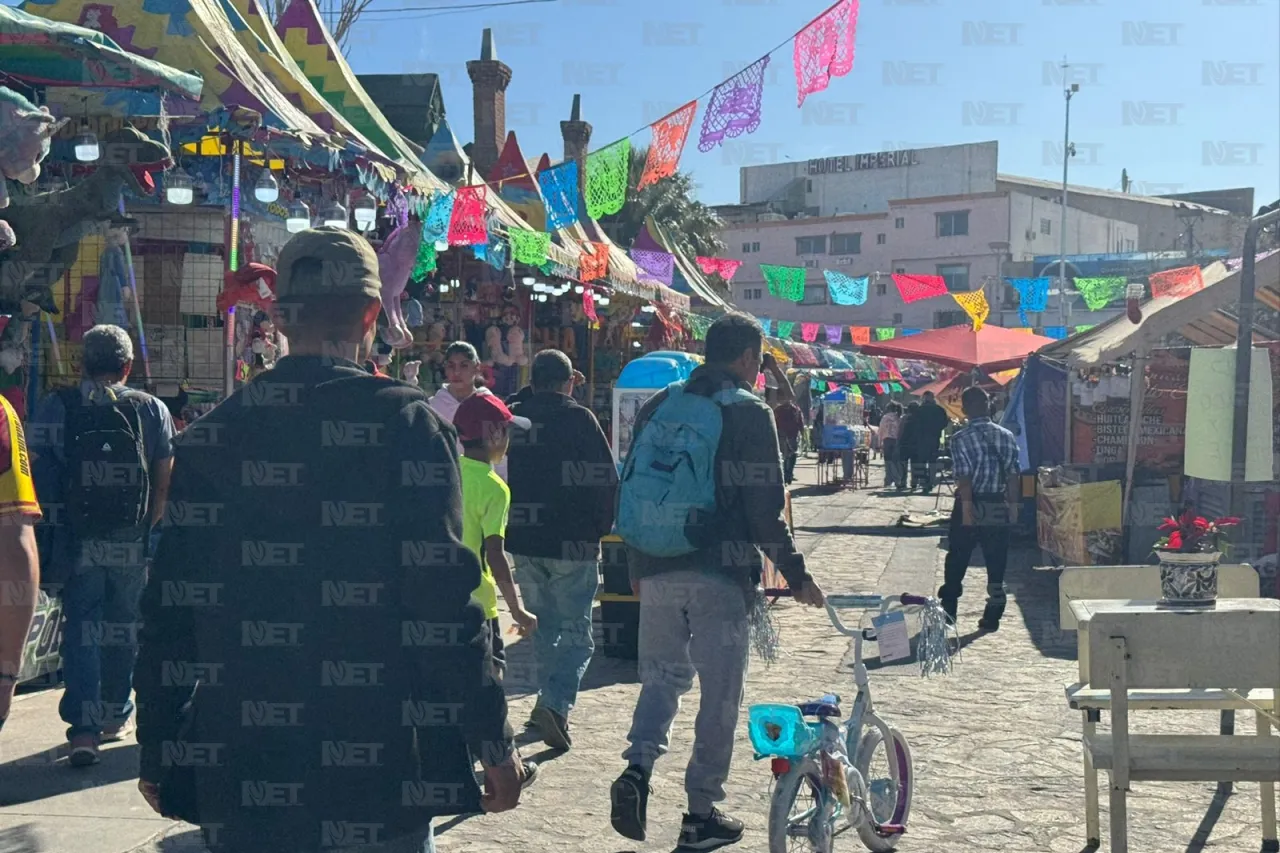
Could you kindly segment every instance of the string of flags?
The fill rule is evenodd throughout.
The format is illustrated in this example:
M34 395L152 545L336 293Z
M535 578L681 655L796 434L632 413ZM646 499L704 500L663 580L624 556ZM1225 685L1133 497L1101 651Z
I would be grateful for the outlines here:
M917 335L925 331L919 328L897 327L845 326L795 321L779 321L766 317L758 318L766 337L782 340L792 340L797 330L802 343L815 343L820 334L824 335L826 343L832 347L846 342L845 330L848 330L847 342L857 346ZM1044 336L1059 339L1094 328L1096 323L1069 327L1063 326L1042 327L1041 332ZM1037 329L1030 327L1012 327L1008 331L1036 335Z

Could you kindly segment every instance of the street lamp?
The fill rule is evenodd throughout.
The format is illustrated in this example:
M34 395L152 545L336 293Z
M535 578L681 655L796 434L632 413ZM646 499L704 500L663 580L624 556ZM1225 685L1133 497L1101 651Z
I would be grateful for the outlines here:
M1079 83L1072 83L1064 89L1065 109L1063 160L1063 173L1061 202L1059 271L1058 275L1061 312L1063 327L1070 329L1071 305L1067 290L1065 270L1066 266L1068 187L1068 170L1070 158L1074 155L1074 147L1069 141L1070 115L1070 106L1073 95L1079 91ZM1069 66L1064 59L1062 67L1065 71Z

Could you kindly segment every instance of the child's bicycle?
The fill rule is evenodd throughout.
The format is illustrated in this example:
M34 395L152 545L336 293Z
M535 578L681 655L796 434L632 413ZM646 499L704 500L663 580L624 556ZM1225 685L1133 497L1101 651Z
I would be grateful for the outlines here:
M876 640L875 628L849 628L840 620L836 608L878 610L882 616L895 606L923 611L920 647L922 655L933 654L935 667L945 671L949 653L946 616L935 598L907 595L827 595L827 612L837 631L854 638L854 675L857 691L849 718L841 722L840 698L832 693L802 705L763 704L750 707L749 730L757 758L771 757L775 784L769 816L770 853L832 853L835 837L853 827L869 851L893 851L905 830L912 802L914 776L910 749L902 733L875 713L862 652L863 640Z

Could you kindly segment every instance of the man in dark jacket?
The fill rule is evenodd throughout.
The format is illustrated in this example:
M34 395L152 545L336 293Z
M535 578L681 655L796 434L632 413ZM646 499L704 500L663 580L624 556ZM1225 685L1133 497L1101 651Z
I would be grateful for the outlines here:
M523 777L481 610L470 599L481 578L478 559L460 543L460 491L455 431L431 411L418 388L362 371L379 309L378 259L364 238L342 229L322 228L296 234L280 253L277 291L293 351L178 437L169 516L144 596L140 656L134 681L139 705L140 790L156 812L202 825L209 848L244 853L298 853L379 845L380 853L432 851L432 817L515 807ZM474 778L473 757L485 765L485 795ZM482 756L472 756L467 743L483 744Z
M916 416L915 439L918 447L919 455L916 460L920 475L917 480L921 485L925 494L931 493L936 473L936 464L942 435L950 423L950 419L945 410L937 403L933 392L925 392L920 409Z
M682 696L691 688L696 674L701 690L693 753L685 778L689 807L681 826L680 849L710 850L740 840L744 824L716 810L729 772L743 692L749 644L749 616L762 572L761 552L767 553L800 602L820 607L826 599L808 572L784 519L785 491L775 420L764 402L755 397L721 407L723 427L715 458L716 508L709 544L692 554L666 559L627 549L633 586L640 598L639 669L642 686L623 757L629 766L611 787L612 825L623 837L645 840L650 776L656 759L667 751L670 730ZM693 371L683 393L711 396L728 389L750 390L762 366L763 331L753 317L729 313L712 324L706 336L706 363ZM648 401L637 415L634 433L637 442L667 394L664 390Z
M557 350L545 350L535 355L531 370L531 392L512 412L531 421L532 429L514 435L508 453L508 474L512 500L505 545L512 554L524 605L537 616L539 628L533 635L538 698L530 720L550 747L565 750L572 747L568 718L593 651L592 611L599 578L600 541L613 527L617 473L608 442L593 414L571 398L576 376L568 356Z

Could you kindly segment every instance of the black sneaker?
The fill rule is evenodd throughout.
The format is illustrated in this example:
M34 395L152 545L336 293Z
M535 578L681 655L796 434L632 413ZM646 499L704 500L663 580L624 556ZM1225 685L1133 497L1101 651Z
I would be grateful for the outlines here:
M611 787L611 823L616 832L627 838L638 841L646 841L647 801L650 793L649 774L641 767L633 765L626 769Z
M549 708L540 706L534 709L531 715L530 723L538 730L546 744L551 748L562 751L566 751L572 748L572 740L569 730L569 725L566 717Z
M993 633L998 631L999 625L998 620L991 620L983 616L978 623L978 630L984 633Z
M743 836L744 824L740 821L725 815L715 808L706 816L683 815L678 851L708 851L739 842Z
M958 602L954 600L940 599L941 606L953 625L957 619L957 614Z
M537 763L529 760L522 760L522 770L521 789L527 789L535 783L539 774L539 767Z

